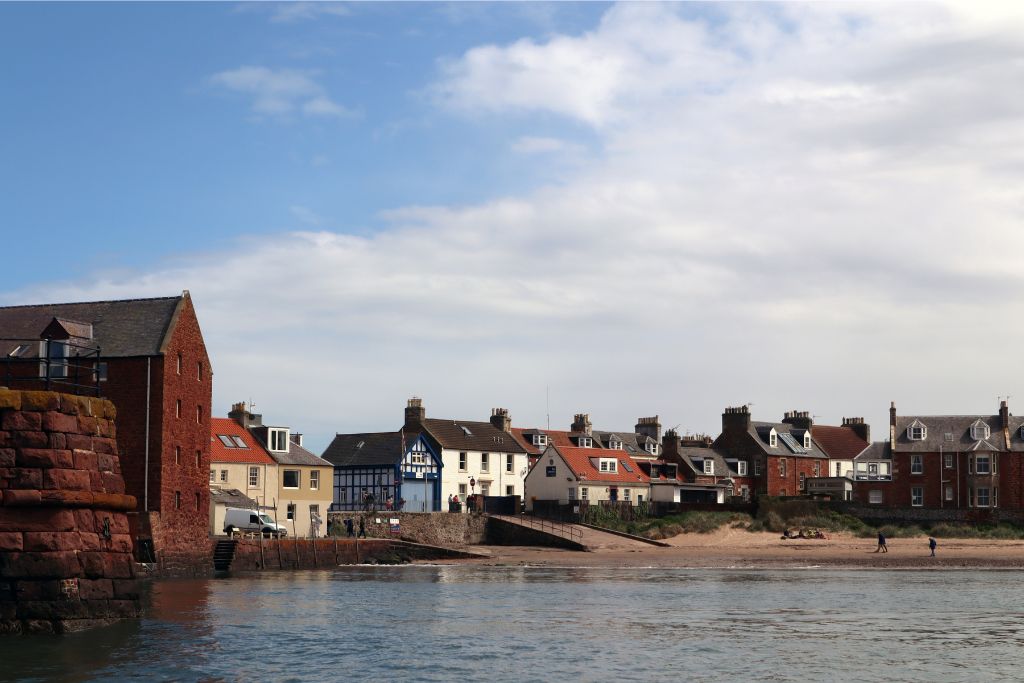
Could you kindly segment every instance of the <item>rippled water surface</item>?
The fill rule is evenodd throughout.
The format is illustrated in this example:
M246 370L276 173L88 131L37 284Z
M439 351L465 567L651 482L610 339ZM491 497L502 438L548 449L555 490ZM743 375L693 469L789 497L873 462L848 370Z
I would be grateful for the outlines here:
M935 681L1020 680L1024 635L1024 572L988 571L683 570L508 568L469 566L344 567L333 571L278 573L231 579L159 582L153 585L148 616L140 622L62 637L0 639L0 680L206 680L261 681L423 680L428 681L696 680Z

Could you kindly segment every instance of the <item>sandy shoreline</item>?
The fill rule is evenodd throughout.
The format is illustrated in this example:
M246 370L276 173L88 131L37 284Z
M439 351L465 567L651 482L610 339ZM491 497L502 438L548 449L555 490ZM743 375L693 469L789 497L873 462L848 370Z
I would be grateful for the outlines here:
M936 557L930 557L927 538L889 539L889 553L876 553L876 541L843 534L833 534L826 540L795 539L783 540L775 533L752 533L738 529L723 529L711 534L683 534L668 540L672 547L664 548L629 540L607 537L591 551L583 552L548 548L509 546L474 546L470 549L488 557L458 562L498 566L601 567L760 568L771 569L816 567L842 569L1024 569L1024 541L972 539L940 539Z

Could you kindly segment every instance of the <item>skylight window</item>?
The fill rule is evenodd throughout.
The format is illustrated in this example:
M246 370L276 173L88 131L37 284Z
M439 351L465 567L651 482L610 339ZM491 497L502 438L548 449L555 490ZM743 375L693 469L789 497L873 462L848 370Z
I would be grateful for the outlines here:
M231 437L234 442L236 447L241 448L247 449L248 447L247 445L241 437L236 435L234 435Z
M9 357L14 358L19 357L29 350L30 345L26 344L18 344L8 355Z
M229 435L217 435L219 439L224 446L228 448L235 448L237 447Z
M459 425L462 430L466 436L472 436L472 433L469 428L463 425Z
M631 473L634 471L627 461L625 460L621 460L618 462L620 462L622 466L625 471Z

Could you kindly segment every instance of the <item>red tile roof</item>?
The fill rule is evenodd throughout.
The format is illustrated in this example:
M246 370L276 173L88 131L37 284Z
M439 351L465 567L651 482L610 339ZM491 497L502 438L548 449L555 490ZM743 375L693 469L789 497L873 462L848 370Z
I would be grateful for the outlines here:
M249 432L234 420L227 418L211 418L211 462L226 463L275 464L275 462ZM248 448L227 448L217 436L224 435L231 437L239 436Z
M511 428L511 433L514 439L526 450L528 454L536 456L540 454L543 449L532 444L532 437L524 436L524 432L535 432L540 430L533 429L517 428Z
M624 452L605 449L566 447L556 446L556 449L576 476L587 481L612 482L639 484L647 484L650 480L636 462ZM600 472L591 458L613 458L619 462L616 472ZM628 471L624 464L629 466L632 472Z
M867 442L863 440L847 427L813 425L811 429L812 438L817 442L830 459L851 460L868 446Z

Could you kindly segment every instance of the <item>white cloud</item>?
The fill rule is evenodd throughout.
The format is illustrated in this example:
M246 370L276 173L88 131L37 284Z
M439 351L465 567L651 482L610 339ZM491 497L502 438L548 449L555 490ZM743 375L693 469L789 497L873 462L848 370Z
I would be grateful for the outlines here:
M272 69L260 66L243 66L236 69L223 71L213 75L208 79L211 84L254 97L252 105L254 113L270 115L288 115L298 110L309 116L344 116L350 114L346 108L332 101L322 86L314 80L311 73L288 69Z
M270 6L272 10L271 21L277 23L292 23L315 19L325 16L335 16L342 17L350 15L351 11L346 4L334 2L319 2L287 2L275 3Z
M436 91L446 104L479 120L531 112L568 118L594 130L604 155L585 170L574 166L556 185L472 205L403 207L384 214L388 227L365 238L324 231L262 237L221 254L193 256L146 275L116 277L16 298L35 300L160 295L191 287L215 364L217 413L239 398L255 398L265 414L311 434L320 447L333 432L396 428L407 396L424 396L429 415L485 419L491 407L509 407L516 424L545 424L545 388L550 386L552 427L566 427L574 412L589 411L598 425L620 430L641 415L660 414L668 427L715 432L722 407L752 401L756 418L779 419L784 410L808 409L828 423L862 413L882 436L890 398L905 412L982 412L1024 382L1013 341L1024 333L1016 312L1024 302L1021 271L1024 150L1024 49L1017 17L963 19L959 8L914 4L715 5L710 19L687 5L631 4L611 9L594 31L478 47L447 63ZM238 74L224 86L265 98L264 107L299 106L323 94L307 76L263 72ZM536 137L513 142L513 153L536 153L537 167L546 169L559 140Z
M578 152L582 150L581 146L561 139L541 136L522 136L511 143L511 150L520 154L542 154L564 152Z

